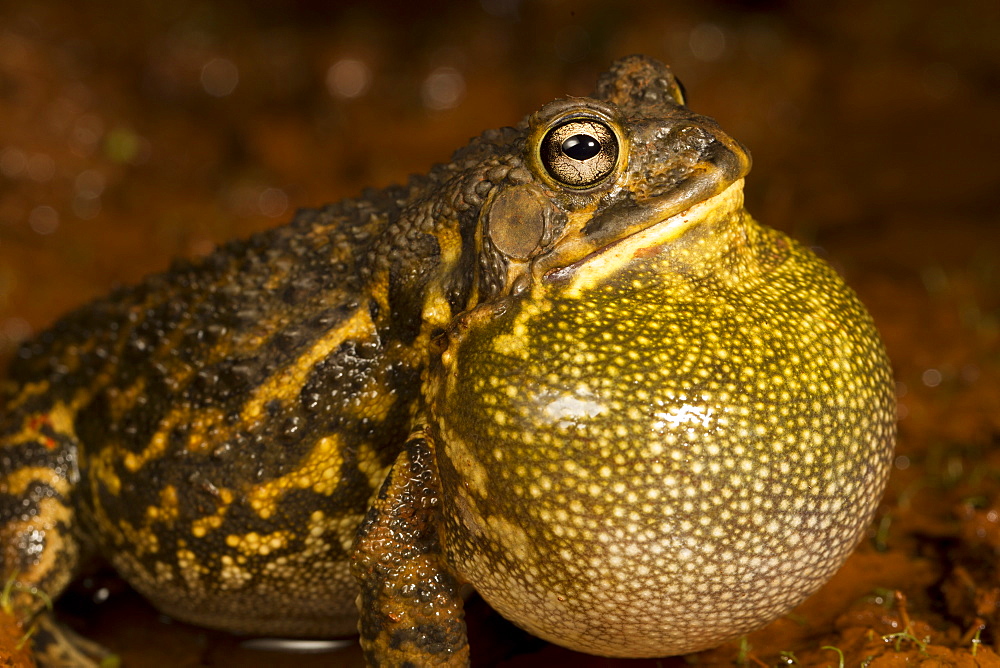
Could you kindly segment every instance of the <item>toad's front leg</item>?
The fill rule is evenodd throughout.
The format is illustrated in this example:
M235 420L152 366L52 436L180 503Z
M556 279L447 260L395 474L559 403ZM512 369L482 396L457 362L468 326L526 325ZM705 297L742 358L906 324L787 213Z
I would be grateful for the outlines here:
M422 428L413 433L397 458L359 530L353 554L353 572L361 587L358 601L360 613L360 637L366 660L372 666L469 666L469 659L463 605L457 580L447 569L439 538L440 508L440 491L433 444Z

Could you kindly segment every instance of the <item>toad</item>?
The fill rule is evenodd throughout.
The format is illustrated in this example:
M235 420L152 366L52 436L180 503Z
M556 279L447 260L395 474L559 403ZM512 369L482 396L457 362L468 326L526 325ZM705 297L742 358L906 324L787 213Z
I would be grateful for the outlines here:
M9 371L0 418L0 571L22 617L43 620L36 648L41 665L90 665L102 651L59 632L35 591L55 599L72 578L84 553L95 550L162 612L187 622L239 633L284 636L338 636L357 630L370 665L467 665L468 654L460 588L468 582L501 614L530 632L573 649L608 656L657 656L696 652L768 623L814 592L845 560L872 518L886 480L894 443L894 397L890 366L870 316L837 274L807 249L750 217L741 197L750 155L712 120L689 110L673 73L659 62L636 56L620 60L599 80L593 96L552 101L514 127L486 131L444 163L405 184L298 214L288 225L231 243L74 311L21 348Z

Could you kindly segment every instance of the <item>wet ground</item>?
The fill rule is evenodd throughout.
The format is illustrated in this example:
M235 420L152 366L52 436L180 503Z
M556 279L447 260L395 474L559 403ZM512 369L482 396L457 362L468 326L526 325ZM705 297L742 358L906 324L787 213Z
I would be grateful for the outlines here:
M831 583L789 615L740 642L688 658L624 662L581 656L534 641L474 601L469 612L475 666L837 665L842 651L845 665L1000 665L990 647L1000 640L1000 37L1000 6L995 1L709 2L685 10L655 1L616 8L597 2L456 1L421 10L416 3L224 2L132 2L76 3L41 0L0 5L0 359L67 309L166 265L171 256L205 254L216 242L281 223L299 206L313 206L421 172L485 128L509 124L556 96L587 93L600 70L619 55L641 51L670 63L685 83L693 109L712 116L753 151L755 167L748 181L748 205L758 218L816 246L861 294L884 335L898 381L900 439L893 475L870 534ZM164 620L116 580L100 573L75 588L59 609L78 629L117 651L128 666L359 666L357 650L294 656L244 648L241 640Z

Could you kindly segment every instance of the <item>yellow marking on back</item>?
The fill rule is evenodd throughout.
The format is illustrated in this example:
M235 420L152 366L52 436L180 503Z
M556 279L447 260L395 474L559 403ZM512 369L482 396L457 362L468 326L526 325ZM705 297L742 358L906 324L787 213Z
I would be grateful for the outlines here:
M74 434L74 428L73 419L77 409L77 406L68 406L64 403L56 402L48 412L48 419L50 424L57 433L64 434ZM81 403L77 400L76 404Z
M12 496L23 496L30 484L37 482L51 486L56 492L62 495L68 495L71 488L69 481L57 472L47 467L25 467L12 472L4 477L1 484L3 492Z
M206 453L218 445L212 438L213 433L224 420L223 412L212 408L199 411L193 410L187 406L178 406L162 419L146 448L141 453L127 452L122 456L122 463L128 471L134 473L148 462L157 460L165 454L169 446L168 436L174 426L180 424L188 426L189 430L186 447L192 453Z
M344 462L341 452L342 443L336 434L319 439L304 461L288 474L282 477L253 487L248 496L249 503L262 519L266 519L272 516L276 509L278 501L285 491L295 489L311 489L320 495L331 495L339 486L341 479L340 472Z
M227 546L234 548L249 556L258 555L265 556L276 550L287 547L293 532L280 530L262 536L256 532L251 532L244 535L231 534L226 537Z
M174 420L170 419L179 413L187 411L173 411L168 417L161 421L160 428L150 439L150 444L140 453L126 452L122 459L122 463L128 471L134 473L140 469L147 461L155 460L159 458L166 452L168 443L167 438L168 426L174 424Z
M5 407L5 411L12 412L19 408L24 402L31 398L43 395L48 393L50 389L50 383L47 381L39 381L25 384L21 386L18 394L9 400Z
M137 528L133 526L128 522L123 520L119 522L119 529L131 547L130 551L136 556L140 557L146 554L155 553L159 551L159 539L156 532L148 527Z
M225 417L223 411L211 407L191 416L191 420L188 424L189 430L186 449L193 454L208 453L218 447L218 442L213 437L218 429L218 425L223 424Z
M446 327L452 319L451 307L444 289L444 279L453 274L461 258L462 248L462 241L457 222L449 221L436 230L435 234L441 254L439 263L435 271L434 278L428 283L426 295L422 309L423 325L424 332L433 327Z
M91 479L99 482L111 494L117 496L121 489L121 481L115 469L115 465L122 449L119 444L113 444L101 450L96 457L91 457L89 465L90 471L89 475Z
M451 307L440 283L435 283L429 286L422 310L422 317L424 325L423 330L428 331L427 325L434 325L442 328L446 327L452 319Z
M233 491L223 488L218 490L218 495L219 505L215 513L198 519L191 523L191 532L194 537L199 538L203 537L211 530L218 529L222 524L224 516L234 499Z
M165 485L160 492L160 499L158 505L152 505L147 507L147 525L155 521L159 521L172 524L179 518L179 507L177 491L176 487L172 485Z
M20 431L4 440L4 447L19 447L29 443L36 443L48 448L54 448L56 444L52 437L42 432L44 426L51 427L56 434L74 437L73 422L74 409L61 402L56 402L48 412L31 414L23 419Z
M458 262L461 256L463 245L458 222L455 220L441 220L434 233L436 239L440 250L440 266L449 270L453 268Z
M266 419L264 405L276 399L286 401L294 399L317 363L333 352L344 342L354 340L360 341L371 340L376 334L367 309L362 307L357 309L348 319L333 329L285 368L279 370L257 387L252 396L243 407L242 418L246 424ZM169 434L175 425L186 425L189 429L186 449L193 453L205 453L217 446L213 431L225 420L222 411L212 408L204 410L193 410L187 406L177 406L160 421L158 428L143 451L139 453L127 452L122 456L122 463L129 472L135 473L147 463L161 458L169 448Z
M252 423L265 417L264 405L274 400L290 401L299 393L316 364L331 354L346 341L367 341L375 338L376 332L367 307L358 307L351 316L334 328L285 368L279 370L254 390L252 398L243 406L242 417L244 422Z
M108 387L105 393L108 399L109 410L111 420L115 422L120 421L125 414L127 412L135 406L140 397L146 393L147 377L141 376L127 388Z

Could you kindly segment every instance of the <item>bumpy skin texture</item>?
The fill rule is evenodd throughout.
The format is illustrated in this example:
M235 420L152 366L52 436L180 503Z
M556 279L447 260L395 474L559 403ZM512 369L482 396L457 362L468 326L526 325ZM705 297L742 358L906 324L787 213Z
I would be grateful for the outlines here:
M348 551L372 496L408 434L430 336L467 306L476 272L473 232L485 194L494 189L527 181L530 175L519 163L518 133L508 129L488 132L445 164L403 186L302 213L288 226L223 246L206 259L175 264L169 271L82 308L24 346L10 368L0 424L0 575L57 595L72 576L83 541L96 546L133 586L166 612L186 621L246 633L310 636L354 633L357 586L349 574ZM39 600L25 594L22 608L40 608Z
M238 242L78 310L23 347L10 370L0 421L0 576L57 596L72 576L81 554L94 547L161 610L187 621L245 633L309 636L348 634L359 619L365 656L372 665L466 665L468 656L458 583L467 579L513 621L570 646L605 654L663 654L696 649L690 634L715 641L767 621L815 588L853 547L881 492L893 439L891 387L887 362L867 314L834 274L806 251L754 223L742 210L741 187L750 157L711 120L688 111L670 70L643 57L620 60L601 80L593 97L553 101L515 127L486 132L423 178L299 215L290 225ZM633 623L653 640L635 645L623 630ZM38 611L40 601L25 593L16 608ZM708 616L711 635L695 624L693 610ZM603 633L590 615L614 614ZM646 544L656 557L634 556Z

